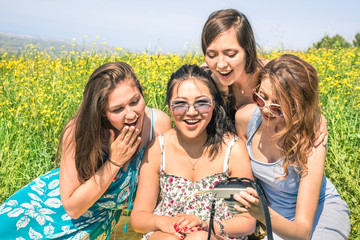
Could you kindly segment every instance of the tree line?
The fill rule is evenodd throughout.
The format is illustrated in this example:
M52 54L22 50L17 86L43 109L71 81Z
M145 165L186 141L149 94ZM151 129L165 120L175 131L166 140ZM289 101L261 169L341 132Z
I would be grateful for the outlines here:
M360 47L360 33L357 33L355 36L353 42L352 40L352 44L346 41L343 37L338 34L332 37L326 34L320 41L313 44L312 48L317 48L315 49L324 48L330 49L338 47L344 48L359 47Z

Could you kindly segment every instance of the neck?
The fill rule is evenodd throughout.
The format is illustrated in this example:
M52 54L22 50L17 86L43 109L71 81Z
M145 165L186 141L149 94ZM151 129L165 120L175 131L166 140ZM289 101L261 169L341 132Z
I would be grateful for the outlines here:
M200 135L194 138L189 138L181 134L179 130L176 128L175 127L177 134L177 139L179 143L180 146L191 156L195 158L199 155L201 156L204 150L204 145L207 139L207 134L205 130L201 135Z
M252 97L251 92L252 94L252 88L253 74L243 74L232 86L233 97L234 99L235 105L235 109L239 109L241 106L252 103Z

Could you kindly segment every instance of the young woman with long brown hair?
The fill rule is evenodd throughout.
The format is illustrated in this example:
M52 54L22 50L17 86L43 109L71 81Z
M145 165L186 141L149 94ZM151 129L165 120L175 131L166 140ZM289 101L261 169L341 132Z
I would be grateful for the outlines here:
M139 169L143 153L147 144L154 136L158 135L171 127L170 117L162 111L146 107L140 84L131 67L123 62L105 63L95 70L90 77L84 90L83 99L75 116L68 123L63 131L57 152L61 155L60 168L55 169L36 179L17 192L0 206L0 234L3 239L107 239L119 220L124 208L132 203L137 186Z
M257 49L254 33L249 20L244 14L235 9L223 9L211 13L208 18L203 27L201 38L202 50L205 57L205 63L201 67L211 72L213 78L222 92L227 107L227 111L231 119L234 120L236 110L241 108L248 104L252 104L252 86L254 82L254 75L262 69L269 60L258 58ZM326 126L326 119L322 116L321 126L318 130L317 138L314 144L316 146L322 143L326 145L328 133Z
M316 70L308 63L293 55L285 54L271 61L254 77L253 98L254 104L248 105L236 112L236 126L238 135L247 142L247 148L251 161L252 171L261 184L263 188L269 204L270 216L275 239L347 239L350 231L349 212L347 204L343 201L332 183L325 177L324 172L326 153L326 147L322 145L315 147L313 143L320 124L321 113L318 92L318 79ZM248 213L265 224L263 212L259 202L258 195L254 189L248 187L247 192L242 192L233 196L244 207L234 207L241 212Z

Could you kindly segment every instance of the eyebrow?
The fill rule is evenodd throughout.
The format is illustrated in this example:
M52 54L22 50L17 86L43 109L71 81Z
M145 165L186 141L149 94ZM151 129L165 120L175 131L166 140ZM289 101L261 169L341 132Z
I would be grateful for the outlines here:
M110 110L116 108L125 106L123 104L119 104L119 105L110 106L108 109ZM139 97L140 94L139 93L135 93L133 97L131 98L129 102L132 102L135 98Z
M224 52L227 53L232 51L237 52L239 52L238 49L232 48L227 48L229 49L225 49L220 52ZM210 50L206 50L206 53L215 53L219 51L210 49L208 49Z

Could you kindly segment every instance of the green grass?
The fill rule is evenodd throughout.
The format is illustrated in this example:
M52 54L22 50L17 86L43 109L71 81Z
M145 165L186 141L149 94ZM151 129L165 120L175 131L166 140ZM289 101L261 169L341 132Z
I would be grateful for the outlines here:
M42 51L35 46L31 46L13 57L5 53L0 58L0 204L16 191L37 177L56 167L54 160L59 137L63 128L68 120L73 116L81 101L83 89L90 75L94 69L104 63L111 61L125 61L133 67L145 90L145 96L148 106L168 111L165 105L166 83L172 73L184 63L202 64L204 58L191 53L185 56L173 55L165 55L134 54L118 49L110 49L99 52L82 52L55 50ZM360 212L359 208L360 200L360 119L360 49L354 49L314 50L293 53L308 61L314 65L318 71L320 79L320 95L323 114L326 118L329 133L328 152L325 172L327 176L337 188L342 197L348 204L351 211L351 234L350 239L360 239ZM270 52L260 54L264 58L272 59L285 52Z

